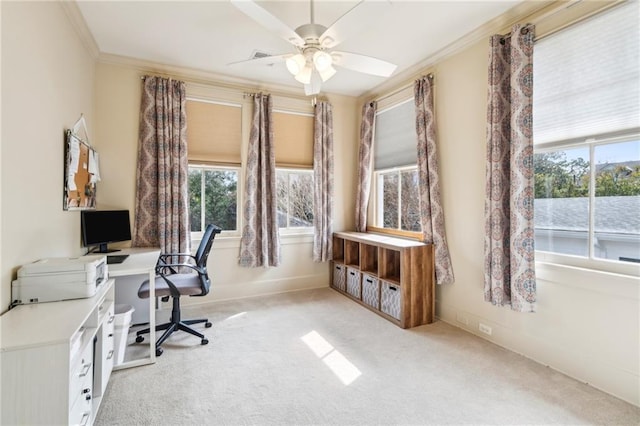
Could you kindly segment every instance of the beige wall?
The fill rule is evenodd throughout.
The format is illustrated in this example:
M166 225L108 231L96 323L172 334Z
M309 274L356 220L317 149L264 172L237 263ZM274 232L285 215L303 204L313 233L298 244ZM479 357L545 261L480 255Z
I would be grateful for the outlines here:
M438 286L436 290L436 312L439 319L455 325L635 404L640 406L640 329L639 278L598 272L537 262L538 301L536 313L516 313L505 307L496 307L483 300L484 233L485 129L487 87L488 41L482 41L436 64L426 71L434 71L436 88L436 115L442 192L447 237L456 279L453 285ZM490 337L477 331L480 322L491 327L493 333Z
M134 209L139 110L141 90L141 75L154 74L154 70L134 65L102 62L97 65L96 78L96 146L100 153L102 180L98 193L99 208L108 207ZM237 266L239 247L239 237L218 238L215 243L209 261L214 288L209 295L203 298L186 299L186 303L195 303L278 292L328 286L329 280L329 264L317 264L312 261L312 236L282 236L282 265L277 268L241 268ZM328 96L334 107L334 121L336 209L335 229L348 229L353 222L349 210L341 207L352 202L353 175L350 171L354 162L356 133L355 99L342 96ZM244 89L235 87L231 88L215 81L191 80L189 75L180 75L180 69L170 75L187 81L187 96L230 102L242 105L244 118L250 118L251 100L242 96L243 92L250 92L256 90L248 87ZM290 108L310 112L312 108L308 99L278 94L274 96L274 108ZM247 119L243 133L244 147L248 141L249 122ZM269 91L269 87L260 87L264 91Z
M66 212L62 210L64 130L70 128L83 113L92 136L94 128L93 97L94 61L76 34L61 5L56 2L2 2L2 125L1 192L2 204L0 232L2 257L0 281L0 312L4 312L10 303L11 278L20 265L46 257L80 255L80 224L78 212Z
M103 178L98 187L99 207L133 208L141 70L131 67L99 63L94 84L94 63L76 37L58 3L2 2L2 112L0 245L1 259L0 312L10 304L10 278L19 265L43 257L80 255L78 212L62 212L63 132L84 112L93 141L100 154ZM538 264L538 313L530 314L513 313L507 308L497 308L483 301L483 265L485 118L487 42L480 42L434 66L442 187L447 232L456 279L455 284L437 288L437 311L439 318L477 334L479 321L493 327L492 341L639 405L639 290L638 279L544 264ZM288 238L283 247L284 264L280 268L260 269L236 268L238 239L218 241L210 259L215 289L204 301L328 285L328 266L312 264L309 238ZM353 220L359 112L361 104L348 97L330 96L334 109L335 142L336 230L353 229Z

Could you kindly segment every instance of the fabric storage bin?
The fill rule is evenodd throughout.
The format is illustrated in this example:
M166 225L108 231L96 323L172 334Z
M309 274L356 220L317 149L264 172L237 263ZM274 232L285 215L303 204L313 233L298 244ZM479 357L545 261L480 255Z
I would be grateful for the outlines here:
M374 276L367 274L363 273L362 278L362 300L368 305L376 309L379 309L380 294L379 283L378 278Z
M401 315L401 289L399 285L384 281L382 281L381 290L381 311L399 320Z
M346 268L344 264L334 263L333 268L333 287L342 291L346 291Z
M347 267L347 293L358 299L361 299L361 274L359 270L351 267Z

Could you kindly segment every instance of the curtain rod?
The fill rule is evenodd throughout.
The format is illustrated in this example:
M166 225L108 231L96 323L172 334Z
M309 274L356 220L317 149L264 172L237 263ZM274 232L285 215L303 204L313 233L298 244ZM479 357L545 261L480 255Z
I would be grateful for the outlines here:
M523 35L527 34L531 29L533 25L534 24L528 23L520 29L520 34ZM509 33L502 35L501 34L501 38L500 43L503 44L507 38L511 37L512 33L510 31Z
M415 84L415 80L413 81L401 86L392 92L386 94L374 99L368 102L379 102L383 100L393 96L414 85ZM435 77L433 73L429 73L424 77L426 77L432 81ZM420 78L422 77L417 77Z
M318 102L329 102L327 98L323 97L319 97L313 96L313 97L309 99L311 103L311 105L315 107ZM243 98L254 98L257 93L255 93L243 92ZM293 96L283 95L273 94L273 96L286 97L295 97Z
M624 0L613 2L596 10L591 11L580 17L574 19L567 23L545 33L534 37L534 41L539 41L553 34L581 21L588 19L594 15L620 5L624 3ZM542 22L582 2L584 0L572 0L567 5L545 13L530 20L532 22L524 26L521 30L529 30L531 26L540 24ZM380 101L396 94L409 87L413 83L408 83L391 92L369 101L367 102ZM510 36L510 33L503 35L503 37Z
M626 0L616 1L594 10L589 11L583 15L572 19L568 22L550 30L545 33L534 38L534 41L539 41L543 39L567 28L573 25L589 19L595 15L601 13L625 3ZM574 6L583 0L579 0L572 3L563 8L558 9L531 21L535 25L541 22L543 22L547 19Z
M243 97L252 97L254 93L247 92L246 87L226 86L224 82L219 82L217 85L215 81L207 80L201 80L185 78L175 78L165 74L165 76L159 75L159 77L183 81L187 84L201 85L218 87L225 90L232 91L236 93L241 93ZM309 99L308 97L291 93L270 91L269 93L273 96L292 99L305 100ZM148 77L154 77L151 75L143 75L139 77L143 81ZM328 100L323 97L318 100ZM314 104L312 98L312 105L316 105Z

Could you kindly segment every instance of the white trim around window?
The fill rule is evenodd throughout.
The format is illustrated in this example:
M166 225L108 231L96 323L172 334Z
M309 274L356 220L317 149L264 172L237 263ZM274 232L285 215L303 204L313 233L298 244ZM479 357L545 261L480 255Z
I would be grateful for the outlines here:
M371 222L374 227L386 230L393 230L411 232L401 229L401 211L400 206L402 205L401 194L401 187L402 181L400 177L401 173L408 171L417 171L417 165L407 165L409 166L395 167L374 171L371 194L371 200L370 204L373 208L371 210ZM398 192L399 196L398 203L398 227L394 228L384 227L384 212L383 193L384 189L382 184L382 176L387 175L393 173L398 173Z

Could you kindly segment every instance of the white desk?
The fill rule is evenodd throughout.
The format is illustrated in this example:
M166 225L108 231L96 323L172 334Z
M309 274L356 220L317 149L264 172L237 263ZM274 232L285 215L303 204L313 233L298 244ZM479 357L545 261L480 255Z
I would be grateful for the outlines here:
M100 284L95 295L87 298L24 305L20 305L0 316L0 326L2 341L0 346L1 392L0 424L92 424L104 395L113 365L114 345L114 298L113 279Z
M128 254L129 256L125 261L119 264L112 264L108 265L109 278L116 278L116 301L118 301L118 279L125 280L129 278L137 276L141 278L148 276L150 283L150 296L148 300L149 305L148 322L151 330L155 330L155 267L161 250L154 248L125 248L113 254L118 255ZM149 337L149 356L145 358L129 361L113 367L115 370L155 363L155 333L151 333ZM134 290L137 295L137 290L143 279L134 281L138 283ZM130 285L133 283L125 283L125 285Z

